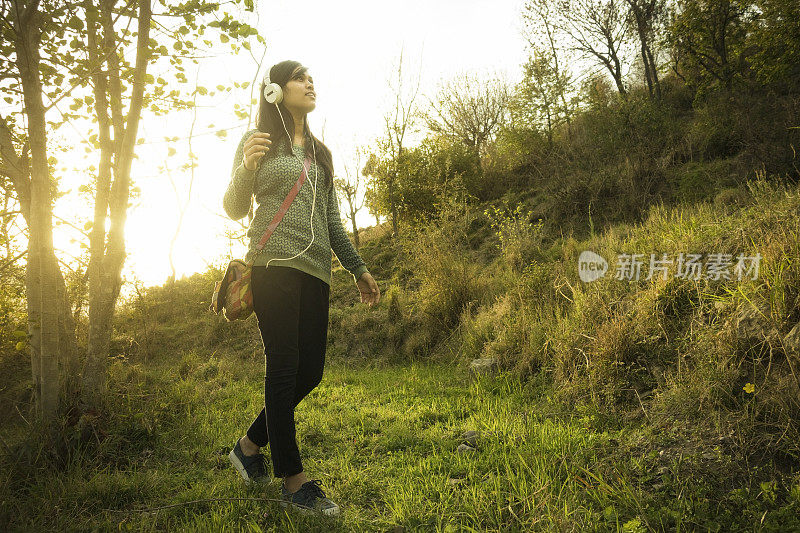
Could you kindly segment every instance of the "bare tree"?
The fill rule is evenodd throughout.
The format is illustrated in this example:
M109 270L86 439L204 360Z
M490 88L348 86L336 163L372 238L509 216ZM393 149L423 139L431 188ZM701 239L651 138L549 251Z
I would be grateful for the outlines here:
M627 91L623 81L622 62L624 57L622 50L628 39L626 24L627 12L624 8L624 0L558 0L564 24L563 29L572 39L574 43L573 49L586 56L596 58L610 73L621 95L626 95Z
M577 109L577 103L573 97L568 102L568 96L573 90L573 74L562 64L568 64L571 60L571 51L564 48L556 43L563 41L566 36L562 29L563 25L558 24L559 15L552 0L529 0L524 7L523 17L527 28L526 37L532 52L528 65L533 68L546 69L550 74L550 79L558 81L551 88L557 91L554 98L562 104L560 106L553 102L553 113L556 118L561 117L566 121L569 133L571 136L571 120ZM546 58L547 64L542 64L542 58Z
M406 136L413 131L420 116L419 110L415 102L418 94L421 77L419 72L415 78L405 79L403 72L403 49L401 48L396 70L396 80L390 78L389 83L394 95L394 105L384 116L385 127L384 136L377 141L379 147L389 160L389 170L384 177L388 194L390 210L392 217L393 232L395 236L399 235L397 216L397 202L395 196L395 188L397 175L398 163L403 154Z
M344 163L345 177L335 180L348 205L348 210L347 217L351 222L356 248L360 248L360 241L356 221L356 214L363 208L365 201L363 195L360 203L357 199L362 192L362 176L367 177L362 170L361 162L364 155L364 148L358 147L355 151L353 157L353 162L350 164Z
M429 109L425 115L426 125L434 132L443 134L463 143L474 150L479 160L486 145L491 139L498 125L504 121L508 111L510 92L506 80L496 74L483 78L474 73L463 73L446 82L440 82L437 96L434 100L428 99Z
M654 56L654 51L658 34L664 23L667 15L666 0L625 0L629 8L628 15L628 24L639 40L641 57L643 64L644 74L650 96L661 100L661 90L658 75L658 70Z

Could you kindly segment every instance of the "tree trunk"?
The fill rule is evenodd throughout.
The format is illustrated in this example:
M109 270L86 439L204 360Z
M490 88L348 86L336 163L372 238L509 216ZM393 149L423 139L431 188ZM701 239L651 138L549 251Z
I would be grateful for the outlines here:
M138 22L137 53L130 107L126 121L122 119L122 97L120 65L116 54L108 54L108 71L95 75L95 90L101 152L94 220L90 241L89 286L89 335L83 379L83 398L88 405L102 405L105 397L107 362L114 310L121 286L121 273L126 255L124 237L124 230L130 193L130 172L143 99L146 69L149 58L149 34L151 15L151 0L140 1ZM97 43L96 28L98 22L103 26L104 50L114 46L114 33L111 9L116 0L111 0L100 5L99 22L96 18L98 12L87 12L90 43ZM107 254L105 229L106 213L110 215ZM110 139L109 126L113 126L114 140ZM104 96L111 93L110 105ZM107 115L110 107L111 121ZM112 165L112 152L115 157Z
M620 95L626 96L627 94L622 77L621 70L621 64L615 50L612 50L610 54L613 65L611 72Z
M103 303L106 299L100 297L104 271L105 239L105 223L109 201L111 177L111 159L115 150L110 133L111 122L108 115L109 108L108 99L108 69L103 70L97 69L92 74L98 124L98 136L100 147L100 159L95 194L95 205L92 229L89 236L90 244L90 258L88 268L88 286L89 326L86 359L84 365L82 378L84 402L88 405L98 405L102 399L105 385L107 349L110 342L110 335L106 338L103 334L110 326ZM100 17L98 10L87 11L87 22L89 47L88 51L92 63L99 62L97 28ZM106 45L110 44L106 38Z
M658 76L657 68L655 62L652 52L651 48L648 46L647 54L649 61L651 71L651 75L654 81L655 95L657 100L661 100L662 97L660 83Z
M353 229L354 238L356 250L360 248L360 243L359 234L356 223L356 214L353 209L351 204L350 211L350 217Z
M564 113L568 128L568 138L572 140L571 119L571 114L570 109L565 97L566 95L566 88L562 81L563 77L559 67L558 56L550 25L547 20L543 20L547 33L553 59L554 72L557 80L558 93L562 102Z
M64 277L54 256L52 273L56 289L57 299L55 304L58 310L60 355L62 359L61 372L62 387L61 392L64 404L67 408L77 405L80 394L80 369L76 333L76 319L73 315L71 302L68 294Z
M651 49L652 45L653 5L644 4L640 4L636 1L629 0L628 4L634 17L637 35L640 41L641 53L645 77L648 89L648 93L650 97L660 100L660 88L658 84L658 76L656 67Z
M53 273L54 267L58 269L53 247L50 181L47 156L45 115L39 71L40 60L39 47L41 32L39 24L41 15L38 11L38 2L34 1L28 4L21 2L11 12L16 33L15 50L17 57L17 66L22 84L31 152L31 188L29 260L25 283L33 290L28 296L28 308L34 312L28 319L34 321L31 329L35 334L38 352L32 343L32 374L35 381L38 377L38 389L35 395L38 401L38 411L44 423L53 429L58 410L61 387L59 367L59 307L52 302L59 296Z
M41 322L40 309L41 293L39 273L39 260L38 229L34 230L30 219L28 223L29 237L26 270L26 295L29 338L29 345L32 375L32 404L38 415L42 415L41 406Z
M647 54L647 49L643 36L642 38L640 32L640 38L642 39L641 46L641 56L642 58L645 77L648 89L648 93L651 98L654 96L654 86L652 78L651 80L651 75L648 55Z
M398 229L397 218L397 214L396 203L394 199L394 175L392 175L389 184L389 195L390 205L392 216L392 220L393 234L396 238L399 234Z
M31 403L34 413L41 410L41 325L40 306L36 303L42 300L39 252L39 230L30 232L34 224L32 216L30 166L27 156L28 146L23 147L22 156L17 156L12 140L13 136L6 122L0 118L0 146L4 167L16 193L24 220L30 235L27 254L26 283L26 296L31 363L32 391ZM61 369L62 393L69 393L68 405L74 405L74 395L78 387L77 344L75 334L75 327L77 316L73 316L72 306L67 293L65 281L56 261L52 261L58 297L59 327L59 352L63 363Z

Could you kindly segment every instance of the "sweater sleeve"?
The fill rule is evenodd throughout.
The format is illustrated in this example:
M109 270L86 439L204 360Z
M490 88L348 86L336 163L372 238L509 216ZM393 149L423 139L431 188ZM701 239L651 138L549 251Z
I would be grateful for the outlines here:
M341 219L335 185L332 184L329 194L327 211L328 229L331 247L342 266L352 274L356 282L362 274L368 271L367 267L357 251L351 242L344 227Z
M223 198L223 207L226 213L231 219L236 220L240 219L247 215L250 209L254 183L255 170L249 170L244 167L243 154L243 150L245 142L251 132L247 132L240 141L235 154L231 174L231 179Z

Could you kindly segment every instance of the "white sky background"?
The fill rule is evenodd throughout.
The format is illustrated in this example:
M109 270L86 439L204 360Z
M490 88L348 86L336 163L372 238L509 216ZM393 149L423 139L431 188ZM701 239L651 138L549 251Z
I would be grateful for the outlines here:
M314 78L318 107L307 117L313 133L324 140L332 150L337 174L344 177L344 165L357 145L371 144L383 132L383 114L391 107L392 93L388 83L402 47L408 76L417 75L421 64L420 105L426 102L424 95L434 96L438 83L465 71L504 74L512 84L519 80L527 53L521 16L523 0L411 0L399 4L360 0L343 2L263 0L247 22L257 28L268 44L259 78L273 64L289 58L303 63ZM236 228L248 219L233 222L226 216L220 204L229 180L234 151L248 124L233 114L234 103L249 107L250 88L199 96L192 150L198 157L189 205L173 255L178 278L244 255L245 246L225 239L224 230ZM123 275L128 282L135 280L145 285L162 284L170 274L169 245L178 222L176 189L181 202L186 202L191 174L179 168L189 160L187 140L174 144L179 153L169 158L164 136L188 137L193 111L181 111L158 117L144 113L138 134L147 143L137 146L131 177L142 193L129 210L126 227L127 257ZM183 62L191 87L199 67L199 84L208 88L253 80L263 49L252 39L254 60L245 50L233 57L229 44L219 44L220 58ZM92 206L76 196L78 185L87 181L84 176L69 175L69 168L61 179L61 189L74 191L56 202L56 214L81 225L92 217ZM55 246L68 254L79 255L76 231L62 225L54 229ZM75 166L97 165L98 154L92 152L84 161L77 131L65 125L62 139L77 147ZM359 227L371 226L376 222L364 207L357 217ZM233 127L225 140L213 134L216 129ZM176 186L174 190L167 173L157 167L167 163ZM147 70L157 77L165 67L152 65ZM130 294L134 289L127 283L122 295ZM251 108L253 124L257 108Z

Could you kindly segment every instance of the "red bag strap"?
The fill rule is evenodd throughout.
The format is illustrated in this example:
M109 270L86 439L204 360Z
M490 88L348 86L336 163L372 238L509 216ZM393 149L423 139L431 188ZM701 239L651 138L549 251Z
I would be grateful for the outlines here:
M256 247L259 251L262 250L265 244L272 234L288 210L294 199L299 192L306 179L312 161L307 153L300 176L295 184L290 191L268 226L264 234ZM250 261L251 265L254 259L254 257Z

